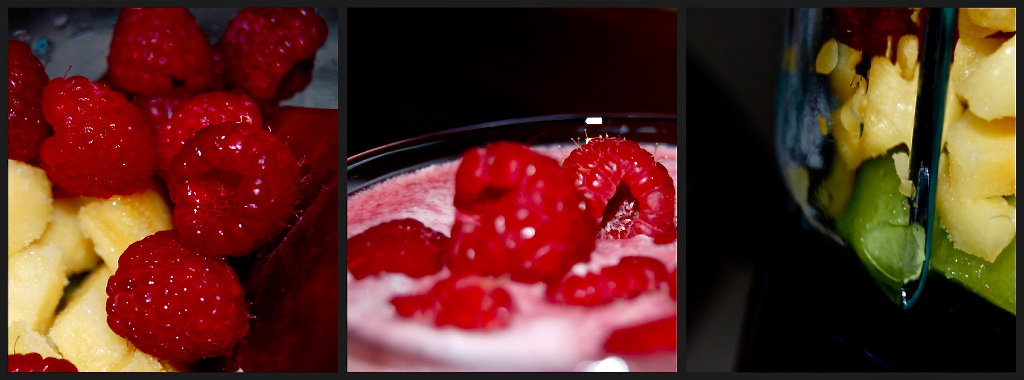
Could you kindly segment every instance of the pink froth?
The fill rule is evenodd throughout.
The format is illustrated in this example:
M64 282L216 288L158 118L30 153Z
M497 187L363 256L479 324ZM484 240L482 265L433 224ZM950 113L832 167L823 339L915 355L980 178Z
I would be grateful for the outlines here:
M587 370L587 366L608 356L601 348L608 335L614 330L662 318L676 313L676 302L670 298L666 287L630 300L621 300L599 307L583 307L552 304L545 299L543 285L508 282L504 286L512 295L515 309L510 328L493 331L468 331L452 327L438 328L426 321L396 316L390 302L394 296L424 293L437 281L448 276L447 268L438 273L415 280L402 274L383 274L356 281L350 274L347 283L347 304L349 347L349 370L488 370L555 371ZM454 222L454 176L458 161L428 167L384 181L348 198L347 235L351 237L375 225L394 219L415 218L431 228L449 235ZM572 271L582 273L616 264L622 256L650 256L664 262L669 270L676 267L677 242L661 245L655 244L651 238L642 235L629 240L599 240L590 262L577 264ZM645 145L676 179L676 146ZM645 357L626 361L653 369L675 369L675 354L659 357L653 365ZM534 149L561 162L572 148L546 147Z

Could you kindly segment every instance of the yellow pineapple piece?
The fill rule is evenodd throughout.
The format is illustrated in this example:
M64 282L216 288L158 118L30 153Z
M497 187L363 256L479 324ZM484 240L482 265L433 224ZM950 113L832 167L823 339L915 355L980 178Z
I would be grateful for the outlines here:
M951 188L950 182L949 161L946 153L941 154L936 199L936 206L942 226L946 229L955 247L965 252L982 258L993 263L1000 253L1013 239L1016 233L1016 208L1010 205L1003 197L969 198L956 194Z
M10 324L8 328L8 355L16 354L38 353L44 357L49 357L60 358L62 357L46 336L30 328L28 324L25 320L17 320Z
M63 252L59 245L43 245L33 244L21 252L9 257L8 262L8 327L16 320L24 320L32 330L45 331L53 321L55 310L63 294L64 287L68 284L63 263Z
M901 75L899 67L884 57L873 57L868 76L870 80L867 90L867 106L864 114L862 139L865 159L881 155L897 145L904 144L912 150L912 137L918 87L918 69L914 70L913 80L905 80Z
M980 25L973 20L969 11L965 8L958 9L958 30L960 38L980 38L987 37L999 31Z
M969 8L966 11L970 18L970 21L977 25L988 29L1006 32L1015 32L1016 20L1016 12L1015 8Z
M46 228L52 208L52 200L51 183L42 168L34 167L24 162L8 159L8 258L24 249L41 236Z
M983 58L995 53L1005 41L1004 39L990 38L967 38L961 37L957 42L954 50L953 61L950 67L950 80L952 84L950 88L956 91L960 86L964 79L977 68L978 62Z
M155 190L147 190L129 195L116 196L106 199L92 199L79 210L78 220L82 230L94 243L96 252L111 269L116 270L118 258L129 245L158 231L172 229L170 208L164 200Z
M952 127L948 135L947 148L950 162L949 171L951 189L954 195L970 199L1012 195L1016 193L1016 128L1015 118L1005 118L989 121L981 119L968 110Z
M902 76L905 80L912 80L915 74L918 62L919 48L918 39L916 35L905 35L898 40L897 51L897 64L900 69Z
M824 42L817 56L815 66L815 71L820 74L830 74L835 68L839 60L838 49L839 43L834 39L830 39Z
M175 372L174 368L165 361L160 360L152 356L137 350L134 350L125 366L119 369L120 372Z
M67 305L59 314L48 334L65 358L77 366L80 371L119 371L128 369L134 371L154 370L163 370L163 363L147 354L141 352L129 342L113 332L107 324L106 303L107 298L106 291L107 281L114 271L104 264L91 273L68 299ZM160 364L159 369L153 363Z
M866 84L866 79L856 73L855 66L861 62L863 53L862 52L840 42L837 42L837 62L829 74L829 78L830 86L841 103L845 104L855 93L864 91Z
M968 109L981 118L987 120L992 120L1005 117L1016 117L1016 35L1001 45L994 53L979 60L976 68L965 77L956 90L966 101Z
M94 250L92 241L84 236L80 228L77 215L82 203L82 197L54 199L53 205L52 219L43 235L39 240L39 244L59 244L63 247L65 268L68 275L82 272L95 266L99 261L99 257Z

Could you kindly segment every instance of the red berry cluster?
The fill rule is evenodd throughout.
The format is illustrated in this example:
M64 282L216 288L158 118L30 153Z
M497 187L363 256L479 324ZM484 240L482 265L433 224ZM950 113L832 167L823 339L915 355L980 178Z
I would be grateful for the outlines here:
M141 350L159 358L186 363L227 353L249 330L249 316L239 279L225 256L244 256L274 241L336 175L323 173L330 165L300 163L296 157L312 158L307 148L318 148L315 158L336 161L337 149L323 149L327 144L289 135L287 141L272 133L261 116L268 112L283 120L301 119L308 126L336 131L337 111L291 107L280 111L276 105L309 85L314 55L327 38L327 23L311 9L263 8L242 10L228 25L218 45L211 44L188 9L182 8L133 8L121 10L112 37L106 75L95 83L82 76L48 79L42 65L23 41L9 41L9 157L42 166L56 187L69 194L105 198L139 191L153 182L164 182L173 205L173 231L163 231L132 244L119 259L117 272L108 280L108 325ZM299 206L300 193L310 198Z
M593 139L573 152L562 165L517 143L499 142L465 152L456 172L454 205L456 216L450 239L414 220L384 222L348 239L348 268L357 280L382 271L402 272L418 278L441 271L440 258L452 273L425 294L395 297L392 302L399 316L432 318L436 326L453 325L464 329L507 327L514 306L510 294L500 286L505 279L527 283L544 282L550 302L574 305L597 306L662 288L662 284L675 280L675 268L671 280L663 262L647 257L624 257L619 264L585 276L567 275L573 265L589 260L597 238L620 239L645 234L663 241L675 232L675 188L667 169L636 143L619 139ZM627 201L638 205L628 214L605 211L624 207ZM620 225L613 233L606 229L599 233L599 226ZM668 285L674 299L674 282Z
M66 360L50 357L43 358L39 353L30 353L26 354L8 354L8 372L78 372L77 366Z

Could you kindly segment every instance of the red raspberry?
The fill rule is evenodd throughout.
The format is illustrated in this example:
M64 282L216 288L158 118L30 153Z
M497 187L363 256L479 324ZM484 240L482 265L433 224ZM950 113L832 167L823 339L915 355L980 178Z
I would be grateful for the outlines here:
M301 62L312 59L319 48L326 42L328 31L326 22L310 8L246 8L230 21L224 34L216 47L223 61L225 80L230 87L243 89L251 96L264 104L273 104L282 99L278 94L285 95L294 94L295 88L280 89L283 78ZM293 78L288 83L296 83Z
M286 146L270 133L253 125L237 124L221 124L204 128L185 144L171 163L168 184L171 198L175 205L172 218L173 225L180 233L184 245L197 251L213 255L243 256L267 242L286 227L285 223L292 214L298 195L299 174L297 161Z
M501 286L498 279L474 276L457 276L444 279L436 283L426 294L396 297L391 301L398 315L405 317L425 316L433 318L436 326L452 325L464 329L492 329L508 327L514 308L510 294Z
M648 235L659 241L673 241L675 233L675 191L674 182L664 166L656 161L652 154L641 147L635 142L617 138L594 138L570 153L562 165L574 175L576 188L583 193L588 202L591 214L601 227L599 238L621 239L630 238L638 234Z
M150 95L166 94L171 91L176 81L194 94L209 89L213 80L212 46L190 12L184 8L126 8L121 11L114 29L108 60L108 76L117 87L127 92Z
M338 110L287 106L281 107L270 107L262 114L266 127L289 147L298 160L301 178L299 200L297 206L297 211L305 210L325 187L338 176L339 149L338 140Z
M159 358L185 363L190 363L202 358L219 356L229 351L248 331L248 314L242 288L234 271L223 258L199 253L182 246L177 231L168 230L158 232L130 245L119 258L117 271L108 279L106 290L108 297L106 307L108 325L118 335L125 338L140 350Z
M551 302L585 306L595 306L607 304L619 299L632 299L645 292L657 290L661 284L668 281L668 276L664 264L654 258L635 256L628 256L622 258L617 265L603 268L599 274L589 273L583 276L575 275L568 275L559 285L552 284L547 287L547 297Z
M360 279L383 271L402 273L417 278L436 273L443 267L442 252L448 241L448 237L425 226L415 219L402 219L382 223L348 239L347 266L355 278Z
M33 162L38 158L40 146L45 139L52 135L52 131L44 118L42 108L43 90L49 79L39 59L31 53L31 49L25 42L14 40L8 40L8 104L9 108L8 125L8 158L28 162Z
M675 352L677 348L677 316L673 316L642 324L613 331L606 341L604 346L605 350L611 353L630 354L646 354L662 352Z
M235 123L262 127L263 123L259 106L253 99L239 91L225 92L217 91L200 94L188 100L177 109L171 119L158 127L156 135L157 167L163 172L167 171L175 154L179 152L186 141L190 140L199 130L211 125L227 123Z
M154 143L146 122L135 107L120 93L102 84L94 83L81 76L75 76L67 79L55 78L44 88L43 111L46 119L54 128L54 135L43 142L40 154L44 168L52 181L72 194L105 198L118 194L129 194L141 188L153 174L155 162Z
M832 22L832 31L835 38L845 44L864 53L864 57L889 56L892 63L896 63L896 43L903 35L912 34L917 34L920 40L923 36L923 27L915 23L911 17L913 10L909 8L835 8L829 16ZM857 70L862 75L866 75L867 67L870 63L870 58L866 58L858 65ZM923 12L919 20L925 19Z
M156 134L156 130L173 118L173 117L185 102L191 99L192 95L183 87L175 86L169 93L158 95L135 95L133 102L143 116L148 122L154 135Z
M471 273L496 276L508 273L513 280L527 283L559 281L574 263L588 261L595 242L596 225L589 216L584 199L575 189L570 176L552 159L534 152L522 145L508 142L498 142L466 152L456 173L454 204L457 210L455 223L451 231L452 247L446 255L446 263L453 273Z
M44 358L38 353L30 353L26 354L8 354L8 372L78 372L77 366L66 360L50 357Z

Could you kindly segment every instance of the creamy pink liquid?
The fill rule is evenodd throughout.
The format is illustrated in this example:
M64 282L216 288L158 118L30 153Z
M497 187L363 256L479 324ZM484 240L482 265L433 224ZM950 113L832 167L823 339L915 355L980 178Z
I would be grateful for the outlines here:
M544 285L507 282L504 286L513 297L514 309L510 327L493 331L473 331L450 327L438 328L428 321L402 318L396 315L390 301L394 296L425 293L435 282L448 276L447 268L436 274L417 279L400 274L387 273L358 280L347 274L347 315L349 343L348 371L402 370L572 371L602 369L621 369L676 370L676 354L664 354L620 359L602 351L603 343L612 331L659 319L676 314L676 302L670 298L666 287L630 300L620 300L597 308L551 304L544 298ZM347 236L351 237L375 225L394 219L415 218L431 228L449 235L454 222L454 175L458 165L457 161L432 166L388 180L348 198ZM622 256L650 256L665 263L669 271L676 267L677 242L662 245L654 244L651 238L642 235L629 240L599 240L590 262L577 264L572 270L580 274L616 264ZM677 179L676 146L644 145L666 168L673 179ZM562 162L573 146L536 148L535 150Z

